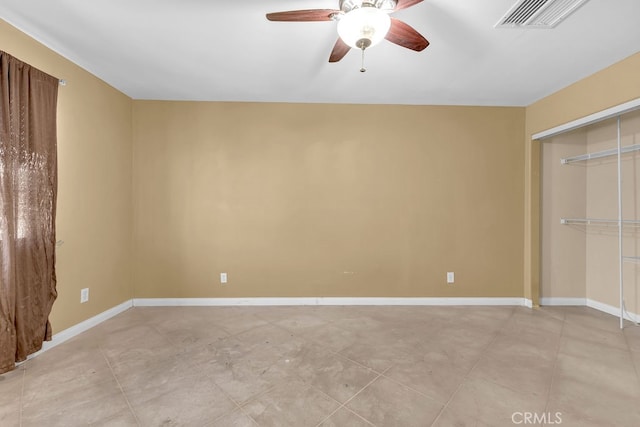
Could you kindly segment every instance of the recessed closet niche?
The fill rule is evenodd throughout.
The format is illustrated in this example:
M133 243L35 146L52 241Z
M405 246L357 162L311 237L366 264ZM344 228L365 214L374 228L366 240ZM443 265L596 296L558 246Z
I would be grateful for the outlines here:
M640 312L640 110L636 110L621 115L541 139L541 264L540 289L541 305L587 305L620 315L620 267L622 271L625 317L637 320ZM619 225L620 211L622 220L621 231Z

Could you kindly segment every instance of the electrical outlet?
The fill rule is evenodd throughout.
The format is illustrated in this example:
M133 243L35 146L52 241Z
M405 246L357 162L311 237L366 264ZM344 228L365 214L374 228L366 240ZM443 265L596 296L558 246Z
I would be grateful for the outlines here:
M227 273L220 273L220 283L224 284L227 283Z
M89 288L84 288L82 289L81 290L81 294L80 301L81 303L85 303L88 302L89 298Z
M449 284L453 284L454 282L454 272L447 272L447 283Z

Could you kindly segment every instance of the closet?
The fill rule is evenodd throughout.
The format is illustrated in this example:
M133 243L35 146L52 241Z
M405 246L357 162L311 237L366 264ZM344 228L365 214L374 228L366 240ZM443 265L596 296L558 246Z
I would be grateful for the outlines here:
M541 284L540 289L541 305L585 305L619 316L621 329L624 325L624 318L637 322L640 316L640 99L539 134L533 137L541 141L541 225Z

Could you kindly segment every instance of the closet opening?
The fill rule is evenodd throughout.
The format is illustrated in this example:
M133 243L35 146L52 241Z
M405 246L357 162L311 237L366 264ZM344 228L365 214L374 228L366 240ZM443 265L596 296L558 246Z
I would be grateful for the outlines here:
M540 305L584 305L619 316L621 329L625 324L624 319L637 323L640 317L640 101L634 108L596 115L591 120L585 119L534 136L540 144Z

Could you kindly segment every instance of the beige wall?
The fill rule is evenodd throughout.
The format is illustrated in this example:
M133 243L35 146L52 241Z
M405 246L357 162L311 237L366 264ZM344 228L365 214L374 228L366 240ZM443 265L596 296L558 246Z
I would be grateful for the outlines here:
M132 298L131 265L131 213L132 209L131 194L131 100L92 75L0 20L0 49L50 74L68 80L68 86L60 86L58 106L58 141L59 179L57 221L57 238L65 243L57 249L58 298L51 314L52 327L56 333ZM80 288L90 287L90 302L80 305Z
M498 108L211 103L134 101L134 194L135 296L144 297L354 296L521 296L523 205L522 135L524 127L524 108ZM456 272L456 284L448 287L445 280L447 270ZM228 272L229 284L219 284L219 272Z
M628 58L598 72L530 105L526 109L524 164L525 177L524 188L524 225L524 296L532 299L534 304L538 304L540 285L540 163L540 143L531 141L531 136L536 133L640 97L640 52Z

